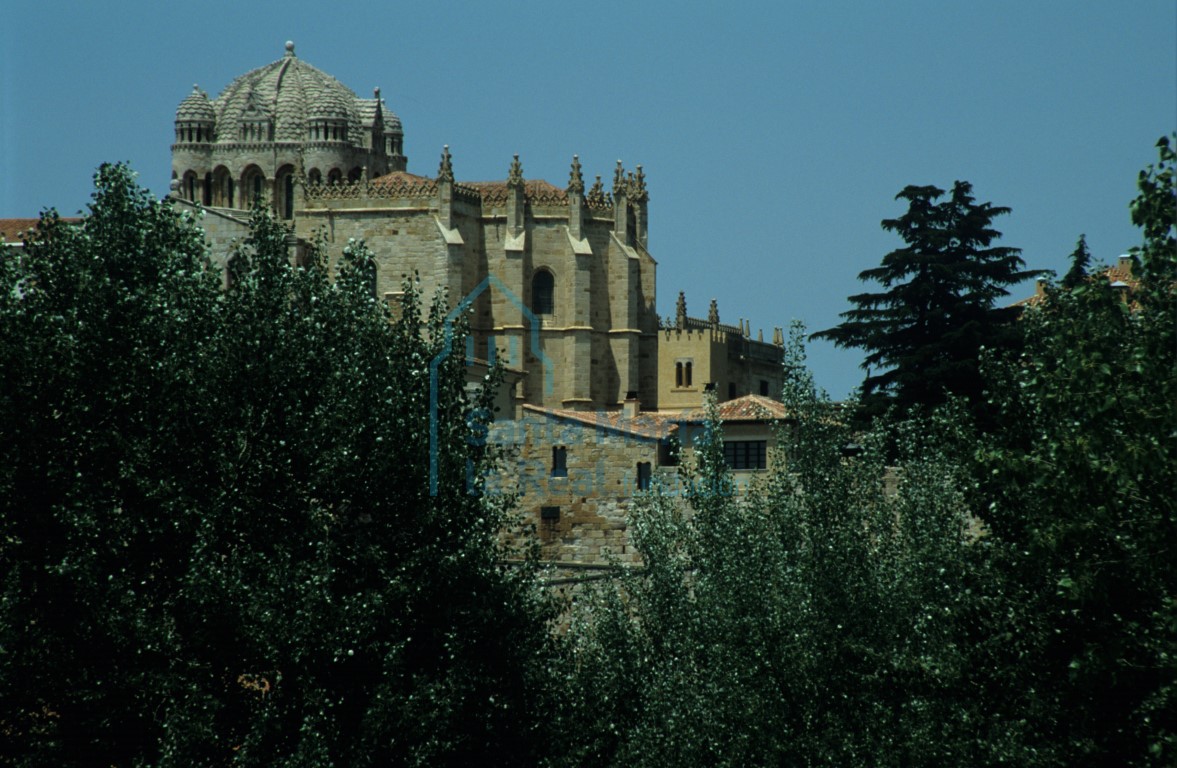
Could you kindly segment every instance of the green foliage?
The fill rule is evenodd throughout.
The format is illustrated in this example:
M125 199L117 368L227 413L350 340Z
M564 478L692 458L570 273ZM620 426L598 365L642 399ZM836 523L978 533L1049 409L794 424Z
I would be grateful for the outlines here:
M75 228L48 215L22 254L0 258L0 592L0 726L9 765L452 765L533 763L540 745L549 612L526 569L506 569L498 536L505 510L466 491L467 464L478 473L488 459L471 436L467 413L481 402L466 398L461 354L448 357L439 380L440 487L429 496L429 363L441 350L441 304L424 320L413 285L395 322L371 292L372 258L361 243L350 243L334 281L318 248L293 267L283 227L259 209L250 236L231 260L228 289L205 259L200 231L136 186L125 167L101 168L91 213Z
M896 196L908 202L908 211L902 217L882 221L883 228L899 235L906 245L884 256L881 266L860 272L861 281L879 283L884 290L848 297L854 308L843 313L844 323L812 336L830 340L840 347L854 347L866 350L863 404L868 415L877 415L893 404L903 411L942 404L951 395L962 396L977 404L981 396L978 362L981 348L1006 348L1016 337L1010 328L1017 311L993 306L995 301L1009 294L1005 288L1040 273L1025 269L1018 249L993 245L1001 236L993 227L993 221L1011 209L975 202L969 183L957 180L948 199L941 200L946 191L930 186L908 186Z
M646 569L581 601L569 638L570 706L565 718L586 736L567 764L646 766L747 765L937 765L974 763L1005 736L1002 723L988 723L979 704L959 705L970 678L967 627L975 615L973 562L980 553L970 542L961 468L928 433L954 430L952 420L908 426L898 435L853 435L843 421L844 411L816 394L802 366L799 329L793 329L786 400L796 419L781 428L785 450L773 456L774 468L764 482L743 498L710 491L731 487L717 423L695 447L696 465L689 471L694 490L685 501L656 493L644 499L634 518L635 539ZM898 478L882 462L883 444L900 444L909 460ZM862 453L848 460L843 449L852 438L861 440Z
M991 364L987 371L1002 429L993 432L979 456L991 504L990 521L996 534L1027 554L1010 572L1010 580L1027 586L1022 636L1035 639L1024 648L1029 664L1009 679L1037 692L1044 717L1068 765L1171 765L1177 758L1177 628L1172 621L1177 579L1171 566L1177 530L1177 293L1173 152L1167 140L1160 141L1160 164L1140 174L1140 194L1132 206L1134 220L1144 231L1144 244L1134 251L1139 285L1127 292L1110 286L1101 274L1065 289L1048 291L1048 300L1022 318L1026 347L1020 358Z

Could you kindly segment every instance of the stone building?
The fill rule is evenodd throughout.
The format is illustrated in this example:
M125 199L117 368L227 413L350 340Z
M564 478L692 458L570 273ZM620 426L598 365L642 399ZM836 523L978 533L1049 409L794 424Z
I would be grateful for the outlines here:
M526 178L518 155L507 164L505 180L459 181L447 146L434 176L408 173L402 124L379 96L363 100L337 80L298 58L289 42L282 58L238 77L214 100L195 87L177 107L172 155L173 195L180 203L204 209L204 225L215 255L223 258L248 224L246 212L256 198L270 203L280 218L290 219L295 237L303 242L321 233L336 252L351 238L364 239L378 261L377 292L394 301L406 275L417 275L427 296L444 289L452 306L471 312L474 358L502 361L522 373L513 393L516 404L585 411L619 409L628 396L648 410L698 407L709 384L721 399L780 391L782 333L776 328L772 344L751 338L751 327L721 324L713 301L707 321L688 317L681 294L676 319L662 322L656 311L656 262L648 249L648 190L642 166L628 172L618 161L608 188L600 179L587 186L578 157L573 156L566 185Z
M376 293L395 303L406 276L417 276L426 297L444 290L451 312L468 316L472 334L463 353L470 360L505 362L511 383L498 417L513 438L515 467L505 476L525 490L521 503L532 513L549 557L580 563L626 552L625 511L631 497L655 478L676 475L666 446L680 421L686 434L709 389L721 401L776 398L783 384L783 332L778 327L768 343L745 322L723 324L713 299L706 319L690 317L680 293L674 318L661 319L656 311L656 262L650 251L647 178L641 165L629 171L618 160L607 186L599 175L588 185L579 158L573 154L565 184L526 177L519 155L504 163L505 179L485 181L459 180L459 164L446 146L432 175L408 172L402 124L379 96L363 100L338 81L298 58L289 42L282 58L236 79L214 100L196 88L178 105L172 154L172 196L178 205L199 209L214 258L222 261L248 229L248 209L260 199L291 224L292 257L311 238L323 238L334 259L349 240L363 239L377 260ZM740 472L757 472L769 429L760 419L756 457L739 447Z

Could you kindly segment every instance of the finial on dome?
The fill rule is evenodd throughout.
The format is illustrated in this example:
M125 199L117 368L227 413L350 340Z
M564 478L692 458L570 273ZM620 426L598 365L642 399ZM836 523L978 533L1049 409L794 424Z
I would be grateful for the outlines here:
M294 57L295 45L293 41L288 40L285 44L286 57Z
M374 87L374 95L377 100L381 99L380 98L381 90L379 86Z
M196 93L200 93L199 87L197 83L193 83L193 91Z

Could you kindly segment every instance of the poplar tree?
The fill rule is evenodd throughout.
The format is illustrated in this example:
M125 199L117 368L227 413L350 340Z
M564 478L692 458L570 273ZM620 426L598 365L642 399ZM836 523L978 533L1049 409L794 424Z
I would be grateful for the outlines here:
M469 424L471 410L489 403L467 398L462 355L449 355L437 369L438 494L430 493L430 363L443 349L442 304L427 318L411 285L396 319L371 290L372 258L360 242L349 244L334 274L319 249L292 264L285 229L259 208L250 235L232 258L228 288L206 259L201 230L136 185L126 167L106 166L98 173L95 200L80 224L68 225L48 215L23 249L0 253L0 588L0 765L133 765L524 765L535 762L543 743L543 693L532 684L544 668L547 610L525 568L504 565L502 506L468 493L467 472L478 478L487 459Z

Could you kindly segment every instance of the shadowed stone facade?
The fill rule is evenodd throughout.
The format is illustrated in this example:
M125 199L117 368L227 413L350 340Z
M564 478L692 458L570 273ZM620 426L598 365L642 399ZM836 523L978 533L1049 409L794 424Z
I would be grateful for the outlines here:
M586 184L579 157L573 156L565 185L526 177L519 155L504 164L504 180L459 181L449 147L443 149L434 175L408 172L402 124L379 97L362 100L335 79L297 58L290 42L282 58L236 79L214 100L195 88L179 105L172 153L174 201L200 214L214 259L223 265L235 242L248 234L248 208L258 199L290 222L292 259L307 241L321 237L334 260L350 240L364 240L377 261L376 294L395 303L408 276L419 280L426 298L443 291L450 307L469 316L472 337L462 355L482 362L471 380L480 379L486 361L505 361L509 374L495 426L509 465L494 479L504 491L520 494L520 508L532 520L545 554L552 561L587 567L613 557L624 563L635 561L625 521L633 494L655 482L672 488L678 476L670 449L672 432L690 438L707 390L733 405L778 397L783 383L783 332L777 328L770 344L752 336L748 323L723 324L713 300L706 319L690 317L680 293L674 318L661 319L656 312L656 262L649 250L648 182L643 168L611 167L611 181ZM767 410L732 426L743 484L765 468L756 462L773 439Z

